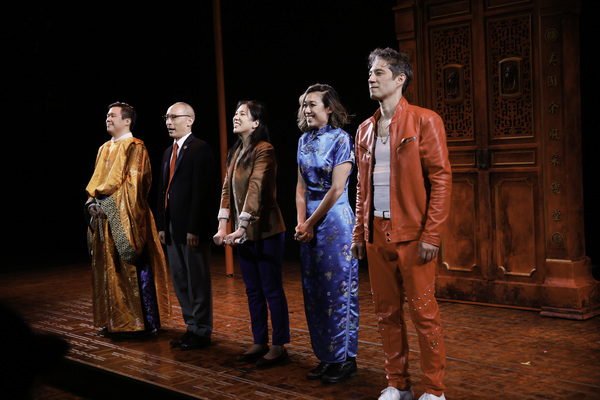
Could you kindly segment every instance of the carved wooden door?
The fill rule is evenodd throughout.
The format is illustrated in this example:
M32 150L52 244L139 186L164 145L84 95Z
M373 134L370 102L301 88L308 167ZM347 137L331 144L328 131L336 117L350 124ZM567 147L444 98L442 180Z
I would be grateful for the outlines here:
M413 56L414 81L405 93L409 102L433 109L444 119L453 173L452 208L437 270L436 296L447 299L537 309L541 309L542 315L584 319L600 314L600 283L592 278L590 260L585 254L583 227L579 69L579 20L580 4L577 0L399 0L394 10L399 49Z
M544 280L543 199L540 187L542 181L540 123L536 118L536 88L534 80L536 58L534 42L535 28L532 7L516 10L512 7L485 7L483 1L459 2L423 1L424 47L430 51L422 56L426 83L424 97L433 100L431 107L441 115L445 124L453 174L452 208L438 272L438 296L487 303L516 303L524 307L536 307L535 295L522 290L523 284L539 284Z

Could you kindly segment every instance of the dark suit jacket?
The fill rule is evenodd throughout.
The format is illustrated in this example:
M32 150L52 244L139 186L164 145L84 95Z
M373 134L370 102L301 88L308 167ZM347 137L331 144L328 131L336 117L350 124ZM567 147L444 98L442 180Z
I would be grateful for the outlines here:
M213 151L207 143L197 138L192 134L186 140L180 149L171 183L169 187L169 198L166 211L165 207L165 197L168 184L171 154L174 146L169 147L164 153L161 165L161 171L158 190L157 213L157 230L166 232L167 243L172 240L183 245L187 240L187 233L199 235L201 242L210 241L217 228L217 214L219 197L218 178ZM172 223L173 237L171 238L169 232L169 223Z

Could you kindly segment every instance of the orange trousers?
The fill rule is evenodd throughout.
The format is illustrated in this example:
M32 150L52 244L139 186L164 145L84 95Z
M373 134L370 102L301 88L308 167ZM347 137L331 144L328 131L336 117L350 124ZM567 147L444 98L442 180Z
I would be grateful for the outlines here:
M435 296L435 259L427 264L421 264L418 257L419 241L402 242L398 243L388 242L386 234L390 227L390 220L375 217L373 224L373 243L367 243L367 255L372 292L375 310L378 317L378 326L383 342L383 348L386 359L385 364L389 385L405 391L411 386L408 365L409 350L406 323L403 307L406 297L411 318L417 333L421 357L420 364L424 377L422 383L426 392L439 396L444 392L445 387L443 383L446 361L444 339L439 308Z

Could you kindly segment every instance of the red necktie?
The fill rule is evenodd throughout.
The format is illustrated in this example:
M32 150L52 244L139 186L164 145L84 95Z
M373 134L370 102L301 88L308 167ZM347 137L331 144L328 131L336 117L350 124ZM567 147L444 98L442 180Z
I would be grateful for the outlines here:
M165 209L167 208L168 190L169 192L170 183L173 176L177 158L177 152L178 146L176 141L173 146L173 151L171 159L169 181L165 197Z

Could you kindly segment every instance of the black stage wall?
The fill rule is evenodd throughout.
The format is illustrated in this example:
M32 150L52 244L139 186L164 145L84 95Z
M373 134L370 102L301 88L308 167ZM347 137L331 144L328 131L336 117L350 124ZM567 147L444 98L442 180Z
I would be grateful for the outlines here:
M124 2L107 5L102 2L87 2L84 9L61 6L59 2L37 4L23 3L4 6L0 23L3 73L1 77L4 109L4 141L2 163L6 178L2 192L3 230L1 270L28 268L87 261L83 207L86 198L84 190L91 175L98 147L109 138L104 124L107 105L116 100L130 103L138 110L139 118L134 134L146 142L157 179L158 165L163 151L171 142L160 117L173 102L188 101L196 110L195 134L210 143L218 155L219 143L212 1L181 1L141 7ZM231 131L231 118L238 99L264 100L270 112L270 127L279 162L278 195L288 230L287 259L298 258L298 248L291 238L295 224L296 145L300 134L295 124L298 97L308 85L318 82L333 85L355 118L346 131L354 134L359 123L373 113L377 106L368 96L366 59L371 49L378 47L397 47L392 0L345 0L259 1L221 0L225 78L227 130ZM599 142L593 123L597 104L593 37L590 32L597 7L584 0L582 19L582 68L584 165L587 249L595 264L600 264L598 195L594 193L599 169L596 154ZM154 207L156 193L153 189L149 197ZM230 132L227 137L231 145L234 138Z

